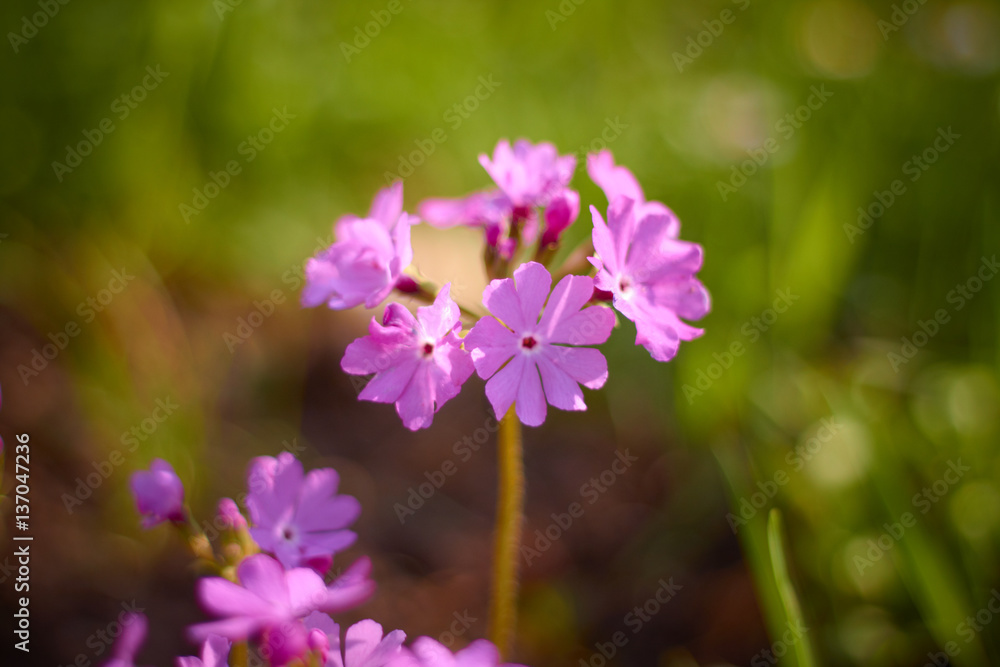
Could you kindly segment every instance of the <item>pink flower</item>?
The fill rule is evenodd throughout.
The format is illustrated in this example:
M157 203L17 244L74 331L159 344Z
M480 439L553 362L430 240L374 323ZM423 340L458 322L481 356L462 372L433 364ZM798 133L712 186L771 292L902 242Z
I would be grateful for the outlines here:
M502 418L516 400L516 415L525 425L536 426L544 422L546 415L546 402L562 410L586 410L586 405L578 382L591 389L603 387L608 375L606 358L596 349L565 346L599 344L607 341L614 324L614 316L610 309L600 306L581 309L593 296L594 282L590 277L569 275L563 278L549 296L552 275L540 264L528 261L516 270L513 279L493 280L484 292L483 301L494 317L483 317L464 339L480 378L487 379L486 393L498 418Z
M578 218L580 202L579 194L575 191L567 189L553 198L545 212L545 218L546 226L540 242L541 246L557 243L563 231L571 225Z
M218 519L222 527L231 530L241 530L247 527L247 522L234 500L230 498L222 498L218 505L217 513Z
M175 667L228 667L228 658L231 647L231 642L225 638L217 635L211 635L203 642L200 657L178 657L175 661Z
M253 525L249 532L262 550L273 553L285 568L308 566L324 571L330 566L332 555L349 547L356 539L356 533L346 529L359 517L361 505L354 497L336 494L340 477L332 468L316 469L304 476L302 464L290 453L284 452L277 457L260 457L252 461L248 475L249 492L246 502Z
M618 197L627 197L633 201L636 215L641 217L648 214L658 214L669 219L667 233L672 238L677 238L680 230L680 221L670 209L660 202L647 202L638 181L628 169L622 166L615 166L613 155L606 148L598 153L589 155L587 161L587 169L589 177L604 191L610 206Z
M238 642L270 629L290 625L315 611L334 613L354 608L368 599L374 592L374 583L368 578L372 563L366 558L360 559L328 587L321 576L309 568L296 568L286 571L279 562L264 554L255 554L242 561L236 570L240 584L218 577L200 579L197 585L197 597L205 610L222 619L192 626L188 630L189 639L201 643L214 633Z
M484 230L486 242L489 246L498 248L499 255L510 258L516 249L516 244L513 239L508 238L513 210L510 200L499 189L474 193L466 197L457 199L435 198L424 200L418 207L418 214L421 219L438 228L449 228L461 225L480 228ZM537 221L532 215L526 221L531 227L537 227ZM537 231L530 229L521 236L533 238Z
M315 613L305 619L305 626L314 632L319 631L325 640L321 642L315 642L325 647L324 667L384 667L393 663L402 652L401 646L406 634L399 630L395 630L383 636L383 627L373 620L362 620L346 630L346 641L342 642L340 626L327 615Z
M130 478L130 485L139 513L144 516L142 526L147 529L151 528L165 521L181 522L185 520L184 499L184 489L183 484L169 463L161 459L153 459L149 471L135 471Z
M418 209L419 216L433 226L443 228L464 225L484 228L487 245L496 248L501 258L510 259L517 250L517 240L511 237L511 227L515 222L520 226L519 237L524 244L531 244L537 238L539 224L537 208L546 208L546 233L543 244L554 243L564 229L574 221L579 210L579 195L567 188L577 164L574 156L559 156L554 146L548 142L534 145L523 139L517 141L512 149L507 139L498 143L491 158L483 153L478 159L500 189L480 192L458 199L429 199L421 203Z
M337 241L317 257L310 259L305 267L306 283L302 296L303 305L309 307L325 303L332 309L346 309L364 303L367 308L374 308L385 300L412 259L410 228L417 220L402 211L403 201L402 183L398 182L378 192L374 200L368 217L363 219L349 214L339 219L335 227Z
M403 652L397 660L391 663L389 667L524 667L510 663L500 664L500 655L498 650L491 642L482 639L474 641L465 648L454 654L447 648L430 637L420 637L414 643L411 649Z
M148 629L148 620L143 614L131 613L121 620L122 631L111 651L110 659L104 663L103 667L135 667L134 660L145 640Z
M632 199L622 196L614 200L608 210L607 225L595 207L591 206L594 223L592 239L597 256L590 259L598 271L595 281L597 288L612 293L615 308L637 326L636 344L645 346L655 360L668 361L676 355L680 342L698 338L704 331L682 322L680 318L698 320L710 310L709 293L695 276L702 263L702 250L699 245L675 239L673 234L675 219L647 207L638 213Z
M376 374L359 395L359 399L385 403L395 403L398 413L407 429L415 430L429 426L435 413L445 403L459 393L462 385L474 371L468 354L461 349L462 340L457 336L461 329L459 308L450 297L450 284L446 284L437 295L433 305L418 308L416 318L403 306L393 303L386 308L381 326L373 317L369 327L369 335L358 339L348 346L341 364L345 372L358 375Z
M480 163L507 197L514 208L547 206L551 199L567 188L575 169L577 159L573 156L559 156L554 145L546 142L534 145L525 139L516 141L512 149L508 140L501 140L495 148L492 159L483 153L479 157Z

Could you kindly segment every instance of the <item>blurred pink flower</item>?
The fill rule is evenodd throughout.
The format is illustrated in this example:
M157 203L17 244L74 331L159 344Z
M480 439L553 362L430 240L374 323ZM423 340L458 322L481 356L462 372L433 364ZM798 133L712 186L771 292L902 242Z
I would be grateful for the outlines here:
M524 667L511 663L500 664L500 651L490 642L483 639L476 640L463 649L453 654L449 649L430 637L419 637L409 650L404 650L396 660L389 664L389 667Z
M133 613L128 615L121 621L122 631L112 648L109 660L104 663L102 667L135 667L135 658L145 640L148 629L148 620L143 614Z
M144 516L142 526L147 529L151 528L165 521L181 522L185 519L183 483L169 463L161 459L155 459L151 462L149 471L135 471L130 478L130 486L139 513Z
M305 269L306 283L302 295L302 305L310 307L325 303L332 309L347 309L363 303L368 308L375 308L387 297L412 259L410 228L417 220L403 212L403 196L402 183L398 182L378 192L366 219L350 215L340 218L335 225L336 242L318 256L309 260Z
M347 628L345 641L341 641L341 627L327 615L316 612L305 619L305 626L313 631L318 631L325 639L321 642L314 642L326 647L324 667L383 667L393 663L401 653L401 646L406 634L399 630L394 630L383 636L383 627L373 620L363 620Z
M680 318L697 320L711 310L708 292L695 276L702 263L702 249L698 244L677 240L674 233L676 219L648 207L637 212L634 200L621 195L609 206L607 224L595 207L591 206L594 227L592 235L596 256L589 259L598 270L595 280L596 288L612 293L614 307L637 326L636 344L645 346L656 361L668 361L676 355L681 341L689 341L701 335L704 331L684 323Z
M323 572L330 566L332 555L349 547L356 540L357 534L347 528L360 516L360 503L352 496L337 494L339 476L333 468L315 469L304 475L302 463L290 453L284 452L277 457L259 457L252 462L248 474L248 494L246 502L252 522L251 535L263 551L273 553L285 568L308 566Z
M204 578L197 583L197 597L205 610L222 619L191 626L188 630L188 638L200 643L214 633L237 642L298 621L315 611L334 613L349 610L366 601L374 592L375 585L369 578L372 563L366 558L360 559L330 585L326 585L320 575L310 568L297 568L286 571L279 562L264 554L255 554L242 561L237 569L238 584L220 577Z
M429 426L435 413L445 403L459 393L462 385L474 371L468 353L462 350L460 310L450 296L450 284L446 284L439 292L432 306L418 307L416 319L404 306L394 303L386 308L381 325L373 318L369 327L369 334L352 342L347 348L341 366L345 372L357 375L376 374L359 395L360 399L383 403L395 403L397 411L407 429L415 430Z
M480 377L487 380L486 393L498 418L503 418L510 406L516 402L516 414L525 425L534 426L542 425L546 416L546 402L562 410L586 410L580 383L594 390L604 386L608 373L606 360L599 350L565 345L592 345L606 342L614 325L614 315L610 309L600 306L583 309L594 293L594 282L590 277L569 275L563 278L549 296L552 277L540 263L527 262L515 270L513 279L493 280L484 292L483 301L493 316L481 318L464 340Z
M202 645L200 657L177 657L175 661L175 667L228 667L228 658L232 643L226 638L216 635L210 635Z
M559 156L554 144L545 142L534 145L524 139L519 139L512 148L507 140L500 140L494 150L492 158L484 154L479 155L479 162L510 201L512 207L544 207L567 187L575 171L576 159L573 155Z
M241 512L235 501L230 498L222 498L219 502L217 512L218 519L223 527L232 530L239 530L247 527L247 523L245 518Z

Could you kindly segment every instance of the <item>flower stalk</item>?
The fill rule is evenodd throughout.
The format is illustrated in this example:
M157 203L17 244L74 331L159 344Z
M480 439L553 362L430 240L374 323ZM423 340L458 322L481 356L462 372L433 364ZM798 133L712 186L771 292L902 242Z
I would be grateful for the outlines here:
M498 496L490 610L490 639L499 649L504 659L508 659L512 649L517 620L518 575L524 504L524 482L521 423L511 407L499 425L498 450Z

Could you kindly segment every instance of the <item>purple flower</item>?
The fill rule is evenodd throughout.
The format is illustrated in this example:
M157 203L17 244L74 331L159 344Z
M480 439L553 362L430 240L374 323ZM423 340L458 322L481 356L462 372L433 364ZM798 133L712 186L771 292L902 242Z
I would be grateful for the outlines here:
M197 597L205 610L222 619L193 626L188 629L189 638L197 642L205 641L213 633L239 642L259 633L293 623L316 611L332 613L348 610L366 601L374 593L374 583L368 578L372 563L366 558L360 559L328 587L321 576L309 568L297 568L286 571L279 562L264 554L255 554L242 561L236 570L240 584L218 577L200 579L197 586Z
M142 526L147 529L151 528L165 521L181 522L185 520L184 499L184 486L170 464L162 459L155 459L151 462L149 471L135 471L130 478L130 485L139 513L144 516Z
M391 663L391 667L524 667L511 663L500 664L500 654L498 650L491 642L482 639L474 641L465 648L454 654L447 648L435 640L429 637L420 637L414 643L411 649L403 652L399 659Z
M608 375L606 359L598 350L565 345L591 345L606 342L614 325L614 316L610 309L600 306L581 309L593 296L594 282L590 277L569 275L563 278L549 296L552 275L540 264L528 261L516 270L513 279L493 280L484 292L483 302L494 317L483 317L464 339L480 378L487 379L486 393L498 418L502 418L516 400L516 415L525 425L536 426L544 422L546 415L546 402L562 410L586 410L586 405L578 382L591 389L603 387Z
M695 276L702 263L702 248L698 245L674 238L674 219L649 208L638 214L631 198L623 196L614 200L608 210L607 225L595 207L591 206L594 224L593 239L596 256L590 260L598 270L595 281L597 288L612 293L615 308L637 326L636 344L645 346L655 360L668 361L676 355L680 342L698 338L704 331L682 322L680 318L698 320L710 310L709 293Z
M479 157L480 163L509 200L514 208L545 206L568 186L576 166L575 156L559 156L555 146L546 142L535 145L521 138L511 147L507 140L501 140L495 148L492 159L483 153Z
M326 639L320 644L325 646L325 659L322 664L326 667L384 667L393 663L402 653L401 646L406 634L399 630L395 630L383 636L383 626L372 620L363 620L349 627L346 632L346 641L342 642L340 627L326 614L314 613L305 619L305 627L318 632Z
M200 657L178 657L175 661L175 667L227 667L231 643L228 639L217 635L211 635L203 642Z
M148 629L148 620L143 614L131 613L121 620L122 631L111 650L110 659L104 663L103 667L135 667L134 661L136 656L145 640Z
M604 192L610 205L620 197L627 197L633 201L636 215L641 217L648 214L658 214L670 219L667 227L669 238L678 238L680 227L679 219L670 209L660 202L647 202L638 181L628 169L622 166L616 166L611 152L606 149L598 153L589 155L587 161L587 170L590 177Z
M461 329L459 308L450 297L450 285L446 284L437 295L433 305L418 308L416 318L403 306L393 303L386 308L381 326L373 317L369 327L369 334L348 345L341 366L345 372L357 375L376 374L359 395L359 399L385 403L395 403L398 413L407 429L415 430L429 426L435 413L445 403L459 393L462 385L473 372L473 365L458 336Z
M248 475L249 493L246 500L253 526L249 532L262 550L273 553L285 568L308 566L323 571L329 567L332 555L349 547L356 539L356 533L347 529L360 515L360 503L352 496L338 495L339 476L335 470L328 468L312 470L304 476L302 464L290 453L284 452L277 457L260 457L252 461Z
M302 305L309 307L325 303L332 309L346 309L364 303L367 308L374 308L385 300L412 259L410 228L417 220L402 211L403 201L402 183L398 182L377 193L368 217L363 219L349 214L339 219L335 226L337 241L317 257L310 259L305 268L306 284L302 294Z

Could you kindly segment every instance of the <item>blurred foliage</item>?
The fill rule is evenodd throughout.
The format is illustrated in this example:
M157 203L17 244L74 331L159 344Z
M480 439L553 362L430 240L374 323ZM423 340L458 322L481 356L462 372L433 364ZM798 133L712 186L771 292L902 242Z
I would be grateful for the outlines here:
M682 217L684 237L705 247L704 281L714 297L703 335L666 366L651 362L626 321L607 346L612 378L584 415L557 415L528 439L529 534L574 500L579 483L608 464L614 447L639 450L651 465L595 508L566 546L526 572L521 658L529 664L578 664L622 625L623 616L668 574L694 584L612 663L679 665L757 660L780 640L788 617L779 590L794 584L817 665L915 665L954 645L953 665L1000 664L1000 621L967 630L999 586L1000 486L997 283L974 281L1000 248L997 164L1000 146L1000 9L992 2L601 2L283 3L272 0L42 2L10 0L0 10L10 48L0 60L0 316L4 435L30 428L36 443L39 516L53 533L37 587L39 624L55 639L36 664L68 663L87 637L117 612L119 599L159 597L165 632L151 638L150 662L184 650L177 629L192 621L190 577L166 534L138 532L122 473L69 514L60 498L118 448L132 470L157 455L172 459L204 514L219 495L235 495L248 457L308 442L310 465L333 464L366 507L361 546L388 554L378 612L414 635L447 627L452 608L481 607L485 588L462 577L484 577L492 503L493 462L476 459L417 522L400 527L391 506L486 416L476 380L422 435L405 434L388 407L359 405L337 365L345 344L361 332L368 314L302 311L296 306L303 260L330 241L330 222L343 213L364 211L388 173L416 164L404 184L408 210L425 197L458 195L489 184L475 157L503 137L548 140L579 157L608 140L618 162L634 170L649 198L664 201ZM483 287L475 234L420 229L414 238L417 268L473 299ZM181 407L132 450L123 437L167 396ZM20 370L73 322L81 329L35 377ZM787 569L774 565L765 519L770 508L782 509ZM269 300L274 308L245 342L224 338ZM574 183L586 204L605 205L581 168ZM136 276L104 306L115 270ZM586 210L567 236L581 242L589 232ZM262 133L279 111L290 118L279 132ZM195 206L199 192L208 205L186 220L180 205ZM969 468L953 484L953 462Z

